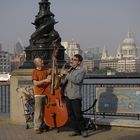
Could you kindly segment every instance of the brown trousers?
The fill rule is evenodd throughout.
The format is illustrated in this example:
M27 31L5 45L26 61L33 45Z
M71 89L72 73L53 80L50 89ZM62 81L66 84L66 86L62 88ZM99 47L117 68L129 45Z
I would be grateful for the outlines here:
M34 117L34 129L39 129L40 128L43 121L44 111L45 96L43 95L39 96L35 96L35 102Z

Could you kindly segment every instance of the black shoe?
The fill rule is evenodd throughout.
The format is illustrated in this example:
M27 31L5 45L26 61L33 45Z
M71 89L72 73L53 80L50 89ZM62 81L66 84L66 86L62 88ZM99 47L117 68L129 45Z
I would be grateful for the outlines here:
M83 131L81 132L82 136L83 137L88 137L88 132L87 131Z
M45 132L49 131L49 126L47 126L44 122L42 123L40 129L41 127L41 131L42 129L44 133Z
M68 135L71 137L74 136L78 136L82 134L79 132L74 131Z
M43 127L40 128L44 131L42 132L48 132L49 131L49 127L47 126Z

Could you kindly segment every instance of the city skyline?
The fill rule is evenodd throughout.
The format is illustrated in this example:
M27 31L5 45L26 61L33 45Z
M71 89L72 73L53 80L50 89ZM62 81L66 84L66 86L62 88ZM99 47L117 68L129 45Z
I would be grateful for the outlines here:
M81 49L85 49L89 48L98 47L102 49L104 44L110 52L114 53L117 48L124 38L125 38L128 31L133 32L136 40L136 44L140 47L140 39L139 41L140 33L140 29L139 27L140 23L140 19L139 15L140 9L139 10L140 0L122 0L124 1L119 0L115 1L113 0L109 0L103 1L105 0L84 1L76 0L78 1L70 0L72 1L59 0L61 1L56 0L50 1L51 3L50 7L51 11L55 14L55 20L60 22L54 26L59 33L63 41L71 41L73 40L81 45ZM37 15L39 8L38 2L41 0L20 1L12 0L14 1L1 0L0 5L0 15L1 19L0 26L0 41L3 45L4 50L11 50L13 46L18 40L22 40L22 43L25 47L28 46L31 34L35 31L34 27L31 23L35 20L35 15Z

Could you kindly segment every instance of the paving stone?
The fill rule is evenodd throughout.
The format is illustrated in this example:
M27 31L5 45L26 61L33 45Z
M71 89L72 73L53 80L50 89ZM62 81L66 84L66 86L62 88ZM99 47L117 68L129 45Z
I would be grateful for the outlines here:
M50 130L49 132L45 132L41 134L35 134L33 130L34 129L25 129L22 125L18 125L10 124L9 122L1 121L0 122L0 140L78 140L85 139L85 138L80 137L82 136L70 137L68 136L70 132L67 128L67 131L66 129L62 130L60 128L60 132L58 134L57 130ZM89 137L87 137L86 140L125 140L138 140L140 139L140 135L139 131L131 130L123 129L118 129L102 128L97 129L99 130L94 131L90 130L89 133Z

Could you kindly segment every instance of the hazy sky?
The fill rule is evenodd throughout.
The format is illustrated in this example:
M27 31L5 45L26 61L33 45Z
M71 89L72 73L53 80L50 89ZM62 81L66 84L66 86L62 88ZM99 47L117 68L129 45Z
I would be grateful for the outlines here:
M140 47L140 0L50 0L51 4L50 9L55 15L55 20L60 22L54 26L59 33L63 41L69 41L73 40L79 43L82 49L97 47L103 48L104 44L111 51L109 52L114 52L117 47L126 36L128 30L132 31L135 36L136 42ZM21 39L24 46L27 46L29 43L30 36L35 30L34 26L30 23L34 21L34 19L38 12L39 8L38 2L41 0L0 0L0 41L3 45L3 49L12 50L14 43Z

